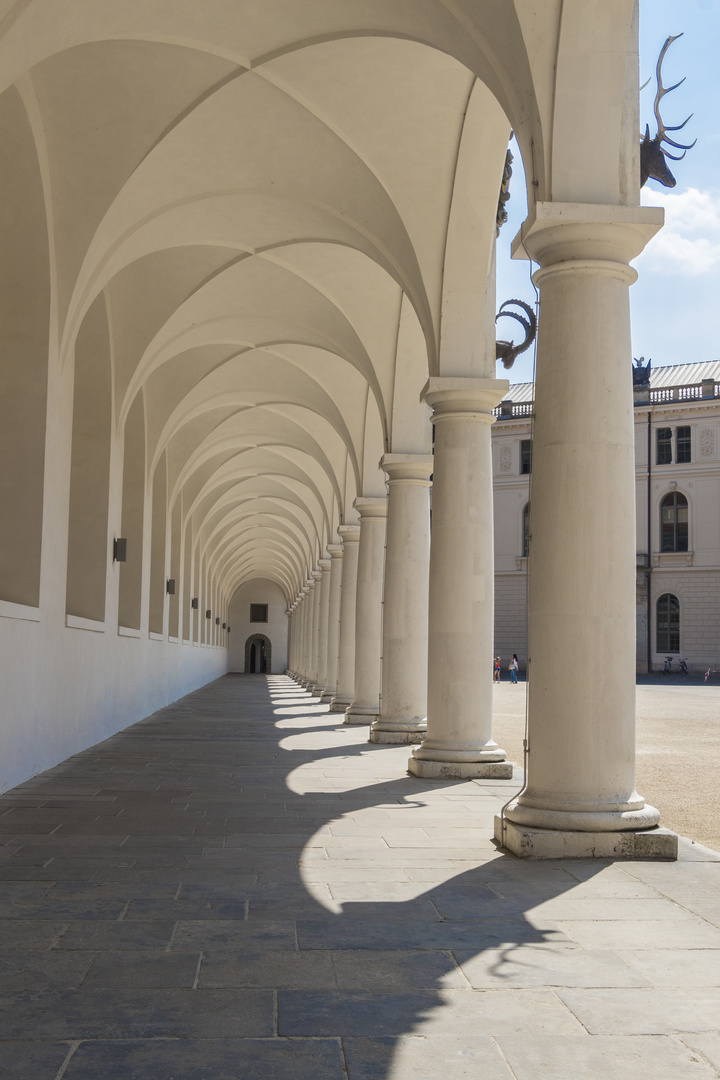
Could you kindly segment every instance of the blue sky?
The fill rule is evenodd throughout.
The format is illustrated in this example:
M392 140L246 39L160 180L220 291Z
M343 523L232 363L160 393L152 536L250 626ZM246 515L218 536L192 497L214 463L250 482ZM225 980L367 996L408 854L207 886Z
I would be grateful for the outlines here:
M640 96L641 124L649 123L654 135L655 64L665 39L672 34L685 33L670 47L662 68L666 87L686 76L684 84L663 100L662 113L665 124L680 124L690 112L694 116L677 136L680 142L698 141L682 162L669 162L678 186L669 190L650 180L641 191L642 204L665 207L666 225L634 263L640 276L631 290L633 356L651 358L654 366L720 358L720 65L720 0L640 0L640 83L652 78ZM527 212L520 156L516 152L508 219L498 239L498 304L511 296L534 302L534 291L529 280L529 264L509 260L510 243ZM518 358L509 376L513 383L532 379L532 351ZM517 338L516 325L509 320L498 324L499 335ZM505 373L500 364L498 378Z

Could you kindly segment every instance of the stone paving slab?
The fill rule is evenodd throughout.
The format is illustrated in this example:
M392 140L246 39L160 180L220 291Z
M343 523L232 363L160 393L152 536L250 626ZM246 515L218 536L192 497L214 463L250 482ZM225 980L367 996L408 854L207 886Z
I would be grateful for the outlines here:
M625 1080L630 1075L663 1080L707 1080L720 1077L720 854L682 840L678 864L589 860L527 862L498 850L492 840L493 816L522 781L517 769L515 781L433 781L406 777L408 747L369 745L366 727L349 727L284 677L227 676L0 798L0 1075L3 1080L392 1080Z

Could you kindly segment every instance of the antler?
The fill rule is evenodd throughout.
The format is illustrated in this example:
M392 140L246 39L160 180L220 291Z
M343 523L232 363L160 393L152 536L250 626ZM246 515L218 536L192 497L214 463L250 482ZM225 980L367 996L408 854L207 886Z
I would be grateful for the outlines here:
M684 78L671 86L665 87L662 82L662 63L666 53L673 42L683 34L668 36L658 57L656 68L657 89L654 104L654 113L658 129L656 135L651 140L649 126L646 125L644 137L641 135L640 156L640 184L641 188L650 177L667 187L674 187L676 182L666 162L666 158L676 161L682 160L688 150L696 144L697 140L690 144L680 144L667 135L668 131L679 131L687 124L693 114L689 115L680 125L670 126L664 124L660 113L660 102L665 96L684 82ZM683 151L681 155L672 155L663 143Z
M501 359L506 369L511 368L518 355L527 350L534 340L537 326L535 312L529 305L522 301L514 299L506 300L500 307L495 322L502 316L513 318L523 326L525 333L525 339L520 345L516 346L511 342L505 341L496 341L496 359ZM523 309L528 319L515 312L505 310L511 303Z
M664 87L662 81L662 62L667 51L673 42L684 34L681 33L677 35L672 35L667 38L659 55L656 67L656 73L657 89L654 104L654 113L658 128L656 139L659 143L663 141L676 148L681 149L685 152L678 157L670 154L664 150L665 155L673 160L682 160L686 152L696 144L697 139L691 144L687 145L677 143L666 135L666 131L677 131L682 129L695 114L690 114L682 124L671 126L665 125L662 120L659 107L662 98L682 84L686 77L669 87Z

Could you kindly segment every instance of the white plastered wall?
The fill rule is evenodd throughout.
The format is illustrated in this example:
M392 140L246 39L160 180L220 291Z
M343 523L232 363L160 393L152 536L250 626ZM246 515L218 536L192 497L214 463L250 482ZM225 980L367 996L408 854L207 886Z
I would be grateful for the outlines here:
M0 701L0 791L6 790L95 743L100 742L170 702L222 675L226 669L226 649L184 645L141 637L122 637L113 629L98 631L61 626L47 617L38 622L39 614L28 608L29 618L4 617L0 609L0 650L3 692Z
M248 638L255 634L262 634L269 638L272 646L271 673L283 673L287 666L288 625L286 600L281 588L271 580L255 579L242 584L231 597L229 608L229 623L231 630L228 654L228 670L232 672L245 672L245 645ZM266 604L268 608L268 619L266 623L250 622L250 604Z

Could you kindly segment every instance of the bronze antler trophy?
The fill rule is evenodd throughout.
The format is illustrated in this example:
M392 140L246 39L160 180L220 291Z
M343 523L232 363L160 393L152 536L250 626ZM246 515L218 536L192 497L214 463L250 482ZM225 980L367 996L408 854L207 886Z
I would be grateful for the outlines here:
M525 339L517 346L512 341L496 340L496 360L502 360L505 368L510 369L518 355L526 351L534 341L537 327L535 312L529 305L522 301L515 299L511 299L504 302L500 307L495 321L502 317L509 317L514 319L522 325L525 331ZM505 310L509 305L516 305L524 311L527 318L516 312Z
M645 134L640 144L641 188L650 177L666 187L674 187L677 183L666 162L666 158L676 161L682 160L688 150L696 144L697 140L688 145L678 143L667 136L666 131L678 131L685 126L693 114L689 115L683 123L675 126L664 125L659 108L662 98L685 82L685 77L672 86L665 88L662 83L662 63L667 50L673 42L683 35L679 34L667 38L660 53L656 67L657 90L654 105L654 113L657 124L657 132L654 138L650 138L649 125L646 125ZM662 144L665 143L684 152L680 155L672 155Z

